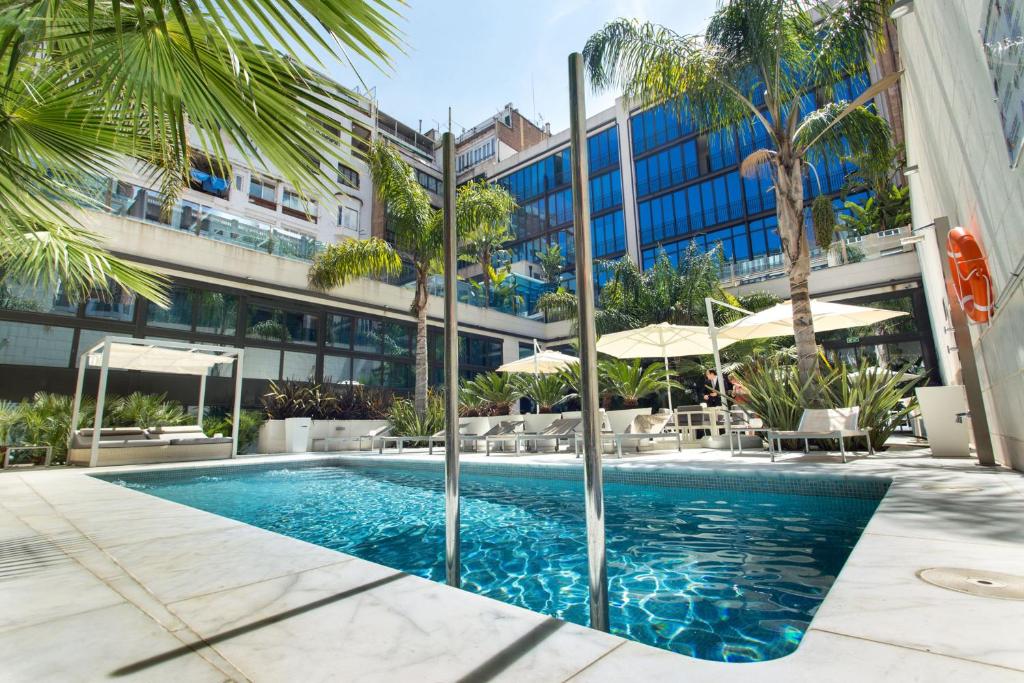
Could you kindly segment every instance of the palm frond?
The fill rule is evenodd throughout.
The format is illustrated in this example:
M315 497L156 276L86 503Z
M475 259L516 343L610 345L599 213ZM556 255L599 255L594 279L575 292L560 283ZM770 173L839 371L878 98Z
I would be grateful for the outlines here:
M821 15L821 21L814 26L813 34L809 35L815 46L814 57L809 69L809 74L813 81L826 90L826 95L832 97L832 86L857 70L865 57L885 49L887 40L885 28L894 0L841 0L833 3L815 3L815 8Z
M774 167L774 160L778 153L773 150L765 149L761 148L751 153L741 162L740 171L741 175L747 178L754 178L760 175L771 177Z
M862 151L870 155L885 154L891 143L891 133L888 123L881 117L863 106L850 107L844 101L825 105L806 117L795 133L794 140L800 153L805 154L813 160L819 160L830 157L840 158L853 150Z
M343 285L355 278L368 276L397 275L402 271L402 259L389 243L376 237L365 240L347 239L337 244L330 245L315 257L308 274L308 280L311 287L321 291L326 291Z

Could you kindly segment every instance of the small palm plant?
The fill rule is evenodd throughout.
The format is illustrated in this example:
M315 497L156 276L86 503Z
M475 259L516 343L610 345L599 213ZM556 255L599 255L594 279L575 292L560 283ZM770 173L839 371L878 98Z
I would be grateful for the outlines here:
M661 362L654 362L644 367L639 359L631 361L615 359L600 364L599 369L608 393L622 399L624 407L628 409L637 407L641 399L664 390L680 388L679 383L671 379L666 380L666 366Z
M552 413L554 407L574 396L570 391L563 377L558 372L548 374L519 374L515 379L520 394L532 400L537 406L539 413Z
M511 216L518 207L515 201L505 188L481 180L471 182L459 188L457 199L457 217L461 248L460 261L479 264L482 271L482 282L484 307L490 307L492 288L492 282L495 278L494 260L506 258L509 253L504 246L515 237L511 230Z
M487 406L490 415L509 415L512 404L522 396L520 389L514 375L509 373L488 372L479 374L471 380L464 383L461 391L466 394L471 401L478 401Z
M126 426L151 427L188 424L192 420L179 403L167 400L166 394L147 394L140 392L134 392L126 396L118 397L112 402L110 413L110 423L115 426Z

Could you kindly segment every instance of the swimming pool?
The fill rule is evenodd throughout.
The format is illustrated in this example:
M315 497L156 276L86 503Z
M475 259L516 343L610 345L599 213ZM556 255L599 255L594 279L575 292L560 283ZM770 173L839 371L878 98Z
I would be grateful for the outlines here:
M611 632L648 644L698 658L736 662L760 661L784 656L794 650L886 489L882 479L804 477L694 470L631 471L606 467L605 490ZM98 478L438 581L444 581L444 515L443 474L440 464L340 460L297 463L226 466L103 475ZM587 625L587 567L581 470L573 467L464 464L462 474L462 576L465 589L572 622Z

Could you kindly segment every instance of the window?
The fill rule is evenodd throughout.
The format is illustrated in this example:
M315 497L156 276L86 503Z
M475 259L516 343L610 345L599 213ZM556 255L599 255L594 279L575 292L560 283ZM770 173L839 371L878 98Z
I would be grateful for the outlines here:
M413 328L408 325L391 321L385 321L362 318L357 318L355 324L355 350L360 352L397 357L412 357Z
M351 348L352 342L353 319L348 316L332 314L328 314L326 321L326 333L325 344L330 347L339 348Z
M417 169L416 174L417 182L428 191L438 195L441 195L443 191L443 181L440 179L430 175L421 170Z
M593 219L592 224L593 256L598 257L604 257L614 253L624 251L625 247L625 235L622 210Z
M352 126L352 134L351 139L353 148L358 152L365 155L369 153L369 142L371 139L371 133L369 129L353 121Z
M590 199L592 212L597 212L621 205L622 201L621 184L621 174L619 169L609 173L590 180Z
M70 302L62 286L58 284L49 286L25 284L8 279L0 283L0 309L26 311L58 315L75 315L77 311L77 305Z
M352 377L354 381L364 386L393 388L398 389L411 389L414 385L414 373L412 364L392 361L354 358L353 363Z
M87 317L125 322L132 321L134 317L136 298L135 294L112 282L108 292L91 294L85 305L85 313Z
M291 311L286 311L257 304L250 304L247 313L246 336L253 339L308 345L316 345L318 330L318 319L312 315Z
M253 177L250 179L249 196L250 202L269 208L276 208L277 184L275 181Z
M349 230L358 231L359 227L359 210L345 206L339 206L338 211L338 226Z
M290 351L284 351L283 358L282 378L285 380L304 381L315 379L316 361L316 354Z
M221 335L234 335L237 327L238 309L238 296L211 291L201 290L192 290L196 312L196 330L203 333Z
M147 305L146 323L149 326L190 331L192 326L193 297L189 288L175 285L168 294L172 304L166 309L161 308L152 302Z
M73 330L68 328L3 321L0 324L0 364L44 366L49 367L67 367L70 360Z
M459 154L457 158L457 171L460 172L479 163L493 156L495 152L495 141L493 138L466 152Z
M280 376L281 350L251 347L246 347L242 372L243 378L252 379L277 380Z
M282 194L282 213L316 223L317 213L317 204L315 200L303 200L297 192L291 190L285 189Z
M350 167L340 162L338 164L338 182L351 188L359 189L360 185L360 177L358 172Z
M618 127L614 126L592 136L588 140L589 173L603 170L610 166L618 164L619 159L618 140Z

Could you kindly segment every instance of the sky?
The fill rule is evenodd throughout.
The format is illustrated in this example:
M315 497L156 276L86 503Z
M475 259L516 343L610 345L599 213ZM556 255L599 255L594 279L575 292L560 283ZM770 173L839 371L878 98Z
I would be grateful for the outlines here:
M452 107L453 130L456 134L485 120L511 101L528 118L550 123L554 133L568 127L567 56L582 49L588 37L606 23L620 17L634 17L654 21L684 34L701 32L717 0L414 0L409 0L397 23L404 34L405 54L395 53L391 73L357 61L356 72L344 65L328 66L329 73L342 84L356 87L361 81L375 90L380 109L415 128L422 118L422 130L447 125L448 107ZM612 105L617 94L587 91L587 112L595 113Z

